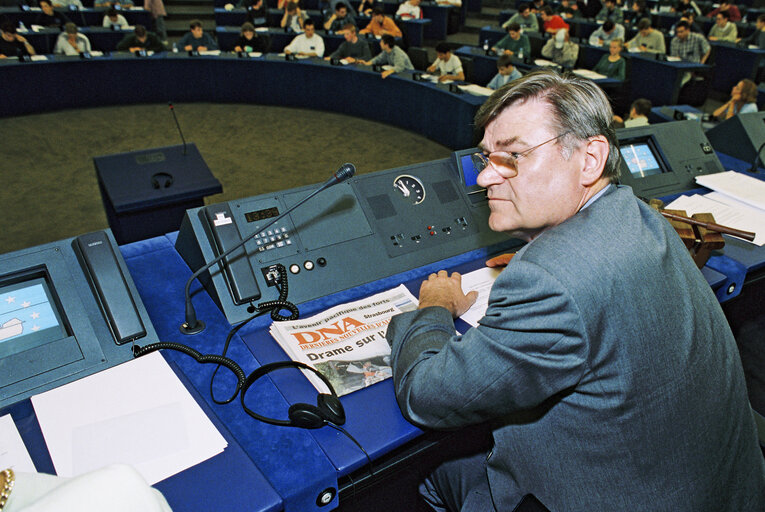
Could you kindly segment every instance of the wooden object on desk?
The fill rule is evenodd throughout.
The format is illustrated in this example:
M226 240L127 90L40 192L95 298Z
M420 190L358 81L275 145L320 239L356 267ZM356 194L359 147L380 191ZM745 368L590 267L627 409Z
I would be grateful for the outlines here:
M663 202L653 199L648 203L664 215L678 234L691 255L698 268L702 268L706 263L711 255L712 251L724 248L725 242L721 233L695 223L689 223L692 219L702 224L716 224L712 213L700 213L694 214L689 218L684 210L663 210Z

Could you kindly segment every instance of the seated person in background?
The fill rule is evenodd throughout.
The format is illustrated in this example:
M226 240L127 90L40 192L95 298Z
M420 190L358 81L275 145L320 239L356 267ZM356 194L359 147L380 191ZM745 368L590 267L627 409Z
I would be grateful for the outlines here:
M357 34L357 27L349 23L344 28L343 34L345 39L335 51L329 56L324 59L329 60L333 58L338 59L344 59L352 63L356 61L368 61L372 58L370 49L368 43L360 39Z
M392 74L408 70L413 70L414 68L407 54L402 49L397 46L393 36L387 34L382 36L380 42L381 52L370 61L362 61L362 64L369 65L373 65L392 66L392 68L382 71L381 77L384 79Z
M599 27L589 36L589 44L592 46L607 46L611 40L618 39L624 40L625 29L622 25L614 23L612 20L606 20L601 27Z
M531 12L530 4L524 3L519 6L518 12L509 18L506 22L502 24L502 28L507 29L508 26L513 23L517 23L523 30L538 32L539 30L539 23L536 15Z
M497 61L497 66L498 72L487 85L487 88L496 90L510 82L522 76L520 72L514 66L510 55L504 54L499 57Z
M517 56L522 55L525 57L531 57L531 52L530 43L527 36L521 33L521 27L516 23L512 23L507 28L507 35L497 42L492 49L495 53L501 53L512 56Z
M544 6L540 12L540 15L543 22L543 32L554 34L562 29L569 30L569 25L559 15L553 14L552 9L548 6Z
M626 44L629 49L642 52L666 54L666 48L664 34L657 30L653 29L649 18L642 18L637 25L638 34Z
M165 50L164 46L158 36L152 32L148 32L143 25L136 25L133 34L126 35L117 45L117 51L125 51L134 52L144 50L156 52L160 52Z
M540 13L543 8L547 5L545 1L546 0L531 0L530 7L533 13L537 14Z
M361 2L359 5L358 12L366 16L371 16L372 13L375 6L376 2L375 0L361 0Z
M65 25L64 30L58 37L54 50L54 54L63 54L71 56L75 56L83 53L87 53L91 52L91 45L89 39L84 35L79 33L76 25L70 22Z
M616 0L605 0L605 4L600 11L596 16L596 20L602 22L609 20L613 21L616 24L623 24L623 11L616 6Z
M724 121L738 114L753 113L758 111L757 104L757 86L751 79L744 79L736 84L731 91L731 96L729 100L713 112L713 116L719 121Z
M438 82L450 80L464 81L465 77L460 59L452 53L451 47L446 42L439 42L435 48L437 57L433 64L426 69L430 73L436 73L439 75Z
M719 11L716 16L714 25L712 26L708 35L708 39L711 41L722 41L735 42L738 37L737 28L735 24L729 21L729 13L725 11Z
M617 115L613 115L613 124L615 128L628 128L640 126L645 126L649 124L648 115L651 112L652 104L650 100L644 98L640 98L635 100L632 104L626 121L621 117Z
M55 11L54 10L50 0L40 0L39 5L42 12L38 13L33 23L47 28L57 28L62 29L64 25L70 21L63 13Z
M324 22L324 29L337 34L344 34L344 27L350 24L351 25L355 26L356 24L354 17L349 13L347 5L344 3L340 2L335 5L335 12Z
M738 8L727 0L722 0L718 7L706 14L706 17L713 18L720 12L727 11L729 15L729 20L734 23L742 20L742 16Z
M241 0L235 5L238 7L247 9L247 20L254 25L265 25L267 12L267 8L265 0Z
M682 13L690 9L694 11L697 16L701 16L702 13L699 7L694 0L679 0L672 8L673 12Z
M81 0L53 0L53 6L59 8L70 8L68 7L73 6L78 9L82 9L84 8Z
M703 34L701 27L696 21L695 23L696 15L693 10L687 10L681 17L678 21L671 26L668 33L671 37L675 37L677 25L682 21L688 22L691 32L699 34Z
M402 33L393 20L385 15L382 7L375 7L372 14L372 19L366 27L359 32L362 34L368 34L370 33L378 37L384 35L391 35L394 37L401 37Z
M549 39L543 47L541 51L542 55L559 65L565 68L573 68L578 58L578 54L579 48L577 44L570 41L568 30L560 30L555 36Z
M129 25L125 17L117 12L117 11L114 7L110 7L107 11L103 19L102 23L102 27L106 28L115 27L115 26L121 29L125 29L129 27Z
M323 57L325 49L323 38L315 33L315 24L313 20L309 18L304 23L304 32L296 36L284 50L284 54L294 54L299 56L312 57Z
M596 72L611 78L624 81L626 73L626 64L625 59L620 55L623 44L622 39L615 39L610 41L609 46L609 54L602 56L600 60L592 70Z
M299 8L297 2L288 2L285 7L283 16L280 22L281 27L296 33L302 33L304 29L304 24L308 17L306 13Z
M461 7L463 1L459 0L436 0L437 5L450 6L457 7Z
M682 20L676 24L676 36L671 40L670 55L686 61L701 63L705 63L710 54L711 48L709 44L703 35L691 32L689 22Z
M557 13L564 19L582 19L582 14L576 1L572 0L561 0L560 6Z
M641 19L646 18L650 18L651 14L646 4L645 0L636 0L632 5L630 9L630 26L636 25Z
M756 24L756 30L750 34L748 37L738 40L747 46L755 46L762 50L765 49L765 14L762 14L757 17Z
M249 22L245 22L241 27L240 35L235 44L234 51L248 53L252 52L267 53L269 46L269 42L268 38L260 35L256 32L253 24Z
M477 184L487 190L490 210L488 228L529 242L505 265L491 287L486 313L476 326L456 335L454 321L476 301L477 290L462 291L462 275L441 270L430 274L420 287L418 310L395 315L387 328L395 396L404 418L421 428L452 431L457 446L479 426L490 428L491 444L441 463L423 482L419 491L434 510L512 512L526 494L533 494L550 510L561 512L669 511L678 512L736 512L765 510L765 467L736 342L718 300L670 224L618 182L620 156L608 97L590 80L540 70L508 84L484 102L473 123L483 135Z
M420 7L421 0L407 0L400 4L396 12L396 16L402 19L420 19L423 17L421 8Z
M94 5L95 8L104 7L118 7L129 8L134 6L133 0L95 0Z
M180 48L186 51L200 51L217 50L218 46L214 39L208 34L204 32L201 20L192 20L190 23L190 32L186 33L179 41L177 45Z
M13 57L17 57L20 55L35 55L35 51L31 44L22 36L17 33L15 25L11 22L3 22L0 26L0 58Z

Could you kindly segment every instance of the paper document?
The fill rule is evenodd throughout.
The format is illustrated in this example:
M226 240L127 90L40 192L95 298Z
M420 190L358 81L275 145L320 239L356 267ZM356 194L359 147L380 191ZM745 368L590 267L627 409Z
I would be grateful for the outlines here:
M737 229L756 233L754 244L761 246L765 244L765 213L742 204L736 205L735 200L718 193L712 193L705 195L681 196L665 207L669 209L684 210L690 216L696 213L711 213L714 217L716 223Z
M491 89L474 84L470 84L466 85L460 85L459 88L464 91L471 94L479 96L489 96L495 91Z
M593 80L602 79L608 78L604 75L591 70L583 69L576 69L572 72L579 76Z
M76 476L110 464L121 463L133 465L149 484L154 484L222 452L227 443L159 353L155 352L33 397L32 402L57 474L66 477Z
M696 177L696 182L703 186L731 197L758 209L765 211L765 181L734 171L727 171L725 172Z
M32 473L37 471L34 464L24 444L17 428L10 414L0 417L0 469L10 468L17 472L27 472Z
M488 306L489 293L493 284L497 277L502 272L502 267L498 268L484 267L462 276L462 288L464 293L474 290L478 291L479 295L476 301L470 309L460 317L463 320L472 326L477 326L479 321L484 315Z

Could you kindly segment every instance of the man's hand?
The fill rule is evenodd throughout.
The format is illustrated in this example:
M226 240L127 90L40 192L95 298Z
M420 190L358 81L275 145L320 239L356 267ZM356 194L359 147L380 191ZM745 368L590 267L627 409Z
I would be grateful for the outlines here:
M516 253L511 253L509 254L503 254L490 259L485 262L485 265L492 268L497 267L503 267L507 265Z
M386 78L395 72L395 70L393 69L387 69L389 70L385 70L381 73L381 77L384 79Z
M419 309L434 306L440 306L448 309L455 319L465 313L477 299L478 295L478 291L470 291L467 295L463 293L461 286L461 275L455 271L450 277L447 271L442 270L435 274L430 274L427 280L422 283L419 294Z

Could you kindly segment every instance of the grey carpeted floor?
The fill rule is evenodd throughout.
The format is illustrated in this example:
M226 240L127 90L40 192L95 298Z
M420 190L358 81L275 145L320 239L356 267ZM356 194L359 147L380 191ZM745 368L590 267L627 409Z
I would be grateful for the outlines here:
M2 160L2 184L0 188L0 254L108 227L99 192L92 157L177 144L180 139L167 105L135 105L69 111L0 119L0 131L3 135ZM199 103L174 105L187 141L195 142L212 173L222 182L224 193L207 198L207 204L310 184L323 182L344 162L353 162L361 174L450 156L449 149L414 133L358 118L331 113L281 107Z

